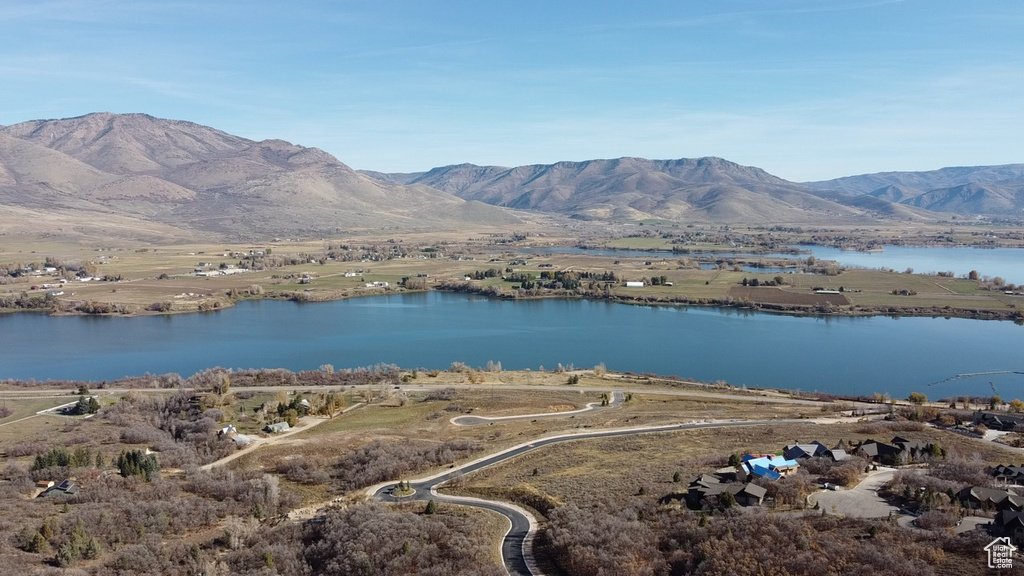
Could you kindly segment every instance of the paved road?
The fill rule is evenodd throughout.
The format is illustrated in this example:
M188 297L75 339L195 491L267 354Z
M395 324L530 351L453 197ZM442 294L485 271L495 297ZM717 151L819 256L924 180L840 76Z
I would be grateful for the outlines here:
M411 486L416 493L411 496L396 499L392 494L398 483L390 483L372 487L367 491L372 497L385 501L426 501L432 498L437 501L479 507L497 512L510 520L511 526L502 543L502 560L509 574L540 575L529 550L532 546L532 539L536 529L536 520L523 509L506 503L443 495L435 491L439 486L453 478L462 476L540 448L554 444L573 441L649 433L707 428L716 428L799 423L806 423L806 420L762 420L753 421L711 422L639 427L567 434L539 439L476 460L431 477L410 481Z
M544 419L555 418L620 407L625 397L622 391L613 391L611 394L611 402L606 406L602 406L600 402L596 402L588 403L585 408L571 411L541 413L522 415L495 417L473 416L458 416L451 419L451 423L460 426L471 426L491 423L495 422L530 419L532 420L539 419Z

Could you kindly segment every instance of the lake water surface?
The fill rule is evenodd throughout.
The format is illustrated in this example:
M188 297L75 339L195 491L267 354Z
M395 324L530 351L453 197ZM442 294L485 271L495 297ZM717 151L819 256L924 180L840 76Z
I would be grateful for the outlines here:
M210 313L130 318L106 317L51 317L34 314L0 315L0 378L101 380L148 373L176 372L185 376L209 367L313 369L328 363L340 368L391 362L405 368L447 368L455 361L483 367L489 360L500 361L505 369L553 369L560 363L587 369L603 361L610 370L655 373L743 385L864 394L883 391L900 398L916 390L934 398L962 394L991 394L991 380L1004 398L1024 397L1024 375L996 375L963 379L932 387L927 384L961 373L1002 370L1024 371L1024 327L1009 322L921 318L846 318L796 317L713 308L652 307L574 300L501 301L466 295L431 292L309 304L275 301L244 302L234 308Z
M885 246L881 252L864 252L843 250L829 247L801 245L797 248L811 252L803 255L781 254L776 253L755 255L731 252L727 253L695 253L691 255L714 256L725 258L745 257L786 258L805 258L812 255L817 259L833 260L844 266L864 268L890 268L898 272L911 268L918 273L953 272L955 276L966 276L971 270L977 270L981 276L1000 277L1013 284L1024 284L1024 249L1012 248L926 247ZM613 257L649 258L682 257L687 255L666 251L617 250L613 249L589 249L553 246L533 249L523 249L524 253L550 254L554 253L589 254Z

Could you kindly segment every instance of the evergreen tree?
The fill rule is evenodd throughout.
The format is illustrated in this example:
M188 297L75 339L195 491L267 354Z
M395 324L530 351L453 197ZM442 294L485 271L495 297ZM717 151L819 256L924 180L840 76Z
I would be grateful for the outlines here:
M137 476L148 482L155 476L159 474L159 464L157 458L154 454L146 454L139 450L132 450L128 451L122 451L121 455L117 458L116 464L122 477Z

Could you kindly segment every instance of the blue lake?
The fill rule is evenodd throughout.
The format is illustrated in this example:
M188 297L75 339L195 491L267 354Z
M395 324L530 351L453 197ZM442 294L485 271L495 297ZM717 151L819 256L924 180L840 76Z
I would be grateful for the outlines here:
M1000 277L1011 283L1024 283L1024 249L1007 248L932 247L885 246L882 252L869 252L847 251L832 248L816 246L800 246L812 250L814 256L819 259L834 260L845 266L867 268L890 268L898 272L911 268L917 273L934 273L951 271L956 276L966 276L971 270L977 270L981 276Z
M981 276L1001 277L1009 283L1024 284L1024 249L1015 248L924 247L886 246L879 252L859 252L819 246L800 245L799 249L809 251L809 254L797 255L776 253L757 255L731 252L727 253L695 252L688 256L712 256L724 258L805 258L812 255L817 259L837 261L842 266L864 268L890 268L898 272L911 268L917 273L953 272L954 276L966 276L971 270L977 270ZM589 249L573 247L553 246L520 250L524 253L551 254L590 254L610 257L649 258L684 257L689 255L663 251L622 250L612 249ZM745 267L745 271L755 272L759 270ZM768 273L773 271L760 270Z
M928 384L961 373L1003 370L1024 371L1024 327L1009 322L921 318L843 318L797 317L712 308L651 307L573 300L501 301L472 296L431 292L308 304L274 301L245 302L234 308L211 313L130 318L106 317L51 317L33 314L0 314L0 378L109 380L128 375L175 372L186 376L208 367L314 369L327 362L337 368L367 366L385 361L407 368L447 368L455 361L483 367L489 360L500 361L505 369L553 369L560 363L587 369L603 361L610 370L655 373L742 385L861 394L884 392L903 398L916 389L933 398L965 394L991 395L990 380L1004 398L1024 397L1024 375L997 375L962 379L934 386Z

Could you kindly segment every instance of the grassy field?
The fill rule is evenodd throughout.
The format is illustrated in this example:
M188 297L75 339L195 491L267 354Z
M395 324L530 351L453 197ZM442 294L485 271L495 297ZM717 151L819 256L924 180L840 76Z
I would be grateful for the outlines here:
M37 412L71 402L77 401L78 397L70 395L66 397L45 398L5 399L0 399L0 407L6 407L11 410L11 414L4 418L0 418L0 425L31 416L36 414Z

